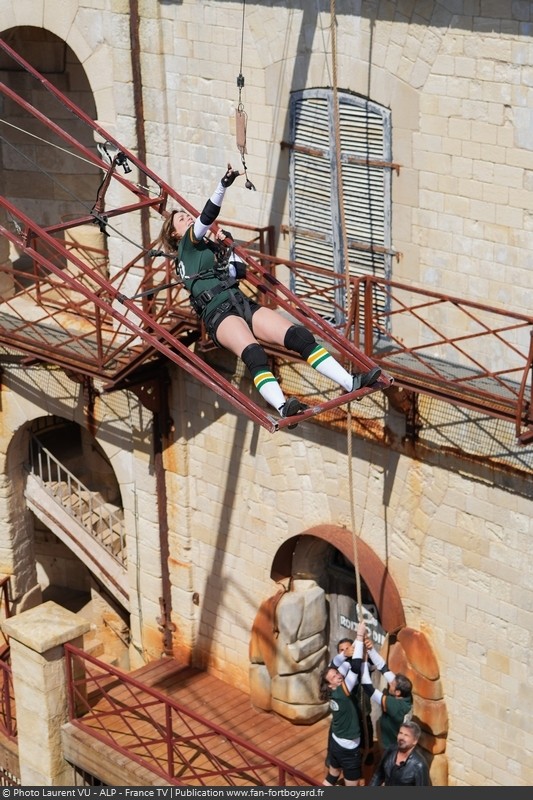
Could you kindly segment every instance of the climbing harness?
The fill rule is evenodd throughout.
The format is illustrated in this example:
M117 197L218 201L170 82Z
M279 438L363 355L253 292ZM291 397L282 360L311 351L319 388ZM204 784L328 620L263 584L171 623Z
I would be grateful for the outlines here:
M238 96L238 104L236 110L236 141L245 175L245 188L256 191L256 188L250 180L248 176L246 162L244 156L247 152L246 139L247 117L242 100L242 91L245 84L245 80L242 72L243 62L244 30L246 0L243 0L241 35L240 66L239 74L237 78Z

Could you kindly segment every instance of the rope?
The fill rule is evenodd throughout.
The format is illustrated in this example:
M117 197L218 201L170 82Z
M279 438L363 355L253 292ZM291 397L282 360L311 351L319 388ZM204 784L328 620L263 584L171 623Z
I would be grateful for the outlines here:
M335 0L330 0L331 35L332 47L332 67L336 166L339 191L339 208L342 239L345 281L345 312L347 317L349 312L351 292L346 224L342 172L339 104L338 97L336 9ZM355 514L353 467L352 420L351 402L347 407L347 445L348 479L350 510L350 521L352 537L356 591L357 613L359 622L363 621L361 580L359 567L358 538ZM370 751L372 747L367 726L367 716L365 709L367 702L366 696L361 685L358 690L359 694L358 701L361 712L361 736L364 751Z
M342 174L339 104L338 97L336 9L335 0L331 0L330 5L332 53L332 71L336 167L339 191L339 208L342 239L345 281L345 312L347 316L350 306L350 294L351 290L348 255L349 250L347 237ZM355 514L353 469L352 420L351 402L347 407L347 440L348 478L351 524L353 545L357 608L358 619L362 622L362 596L358 552Z
M246 162L244 156L247 152L246 141L246 133L248 116L246 114L242 100L242 91L245 84L245 80L242 72L243 66L244 35L246 0L243 0L242 11L241 34L240 63L240 70L237 78L238 96L238 104L236 110L236 139L237 149L239 150L246 180L245 181L245 188L256 191L256 188L248 177Z

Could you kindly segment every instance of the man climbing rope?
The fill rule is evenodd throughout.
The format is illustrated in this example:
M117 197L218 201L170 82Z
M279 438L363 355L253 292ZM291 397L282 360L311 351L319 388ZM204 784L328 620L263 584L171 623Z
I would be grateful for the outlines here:
M241 173L229 167L197 219L184 211L176 210L169 215L161 229L159 240L166 252L175 256L179 275L190 295L193 308L204 323L208 334L214 343L227 349L242 359L262 397L284 417L293 417L308 408L296 398L286 398L277 380L271 372L266 352L258 340L284 347L297 353L321 374L333 380L347 392L370 386L377 381L381 373L379 366L354 376L347 372L302 324L294 324L272 309L260 305L243 294L238 287L238 279L244 277L244 262L225 262L216 258L221 248L205 238L210 227L218 217L226 190Z
M363 639L366 628L363 621L358 625L356 641L347 654L341 652L336 655L323 674L321 685L321 696L329 701L332 718L330 734L328 738L327 768L328 772L323 782L323 786L335 786L342 772L345 786L358 786L362 784L361 758L360 742L361 734L359 719L352 697L352 693L359 679L358 672L353 672L352 663L357 667L360 665L363 653Z

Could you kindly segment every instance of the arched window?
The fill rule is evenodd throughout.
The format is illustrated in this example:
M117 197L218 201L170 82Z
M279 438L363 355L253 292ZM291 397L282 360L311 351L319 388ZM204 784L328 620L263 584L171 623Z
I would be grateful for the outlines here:
M335 324L342 324L345 304L344 280L338 280L343 273L343 245L341 206L342 201L346 226L349 270L352 277L367 274L391 278L392 247L391 242L391 114L389 110L359 96L344 92L338 93L341 153L342 191L337 169L334 94L331 89L313 89L294 93L291 98L290 217L291 243L290 259L322 267L327 272L319 274L313 273L312 282L320 289L312 297L306 296L306 301L315 311ZM307 293L306 274L294 276L291 288L296 294ZM377 295L375 302L379 304L385 301Z

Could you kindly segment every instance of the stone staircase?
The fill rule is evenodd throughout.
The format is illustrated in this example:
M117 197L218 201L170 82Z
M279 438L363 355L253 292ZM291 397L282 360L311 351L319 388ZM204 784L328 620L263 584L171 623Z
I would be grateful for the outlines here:
M129 597L127 579L127 556L124 523L121 510L117 506L105 501L99 493L90 490L49 451L43 446L37 437L32 436L31 449L31 461L29 465L25 491L27 506L86 566L98 580L125 609L129 611Z

